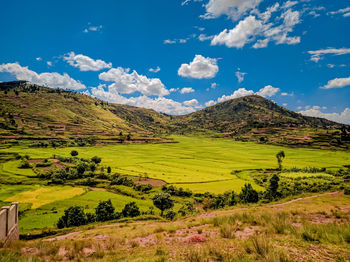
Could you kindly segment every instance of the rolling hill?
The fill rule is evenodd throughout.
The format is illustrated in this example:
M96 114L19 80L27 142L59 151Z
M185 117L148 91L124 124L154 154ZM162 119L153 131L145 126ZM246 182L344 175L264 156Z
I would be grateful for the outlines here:
M3 140L36 140L36 143L47 140L57 144L76 144L117 143L123 142L134 143L167 142L171 141L167 136L173 134L183 134L187 135L200 134L209 135L215 137L228 137L242 141L252 141L262 143L315 147L320 148L349 148L349 127L324 119L304 116L279 106L275 103L262 97L255 95L229 100L187 115L173 116L159 113L153 110L109 103L82 94L34 85L30 85L22 81L0 83L0 135Z

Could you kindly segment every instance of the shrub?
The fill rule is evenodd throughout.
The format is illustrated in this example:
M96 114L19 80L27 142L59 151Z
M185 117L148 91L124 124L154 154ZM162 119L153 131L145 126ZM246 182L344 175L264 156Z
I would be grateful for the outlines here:
M345 196L346 195L350 195L350 188L345 188L344 191Z
M92 160L95 164L99 164L101 162L101 158L97 156L95 156L91 158L91 162Z
M165 214L165 218L169 220L173 220L175 218L176 214L174 211L171 210L169 211Z
M126 204L123 210L122 211L123 216L126 217L135 217L140 215L140 211L138 206L137 206L135 202L131 202L127 204Z
M70 154L72 155L70 156L74 156L72 157L77 156L78 156L79 152L78 154L78 151L74 150L72 150Z
M100 201L98 205L95 210L96 216L96 220L99 221L106 221L111 220L115 218L115 214L114 213L115 209L110 199L107 201Z

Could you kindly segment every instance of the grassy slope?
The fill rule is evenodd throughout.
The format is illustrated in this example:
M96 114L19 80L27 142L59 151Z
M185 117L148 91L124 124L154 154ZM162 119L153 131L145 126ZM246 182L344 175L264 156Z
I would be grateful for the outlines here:
M85 261L196 261L200 262L209 261L347 261L350 255L349 236L350 232L349 221L349 215L350 197L338 194L328 194L277 205L272 209L270 205L256 208L251 208L216 211L206 216L189 217L172 222L158 222L152 221L129 223L116 223L108 225L91 225L75 229L75 233L64 236L60 239L47 242L40 240L13 243L5 250L0 251L0 255L8 259L12 257L14 261L21 258L30 260L34 257L39 257L48 260L60 261L66 259ZM190 239L203 239L201 243L191 243Z

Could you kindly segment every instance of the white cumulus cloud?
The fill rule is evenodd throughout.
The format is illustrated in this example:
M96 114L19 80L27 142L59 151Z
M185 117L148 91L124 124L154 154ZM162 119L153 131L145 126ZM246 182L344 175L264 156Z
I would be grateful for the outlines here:
M328 81L327 85L321 87L322 89L326 89L341 88L345 87L350 85L350 77L346 77L348 78L336 78L332 80Z
M181 94L192 93L196 91L191 87L184 87L186 88L182 88L180 91Z
M339 113L325 113L319 110L319 108L313 108L307 110L301 111L298 112L306 116L316 117L323 118L336 122L344 124L350 124L350 108L345 108L345 110L343 112Z
M159 66L155 67L157 68L150 68L149 70L150 72L157 73L161 70Z
M184 101L183 103L185 106L194 107L198 106L199 102L198 103L197 99L191 99L193 100Z
M280 90L279 88L276 88L270 85L268 85L258 91L256 94L264 97L271 97L277 94Z
M169 99L162 97L151 98L147 96L141 95L143 96L133 97L127 98L119 94L114 86L109 86L107 91L104 89L104 85L101 85L96 88L92 88L91 91L92 96L96 97L103 100L108 101L112 103L125 104L145 108L152 109L159 112L178 115L191 113L195 111L193 107L185 105L179 102Z
M164 85L159 78L147 78L146 76L140 75L134 70L131 74L129 68L125 69L121 67L116 68L112 68L108 71L99 74L99 79L107 81L115 82L109 86L116 89L116 91L122 94L131 94L138 91L139 92L146 96L164 96L170 94L169 90L166 89Z
M195 55L194 60L188 64L182 64L180 67L178 71L178 75L185 77L200 79L207 78L207 79L215 77L217 73L219 70L219 68L217 64L217 59L208 57L206 58L201 55Z
M252 37L257 34L262 30L262 22L256 19L255 16L248 16L243 20L238 23L234 29L228 30L226 29L219 34L214 37L211 42L211 45L226 45L227 47L231 47L242 48L246 44L252 41L253 39Z
M112 67L112 63L107 63L104 61L99 59L95 60L87 56L80 54L75 54L74 52L70 52L65 56L63 58L68 64L72 66L80 69L80 71L99 71L103 69L110 68Z
M27 67L23 67L17 63L8 63L0 65L0 72L7 72L15 76L19 80L25 80L31 83L50 87L55 88L63 89L76 90L86 89L86 86L79 81L75 80L65 73L63 75L56 72L49 73L47 72L39 74L31 70Z
M206 19L209 19L216 18L222 15L226 15L234 20L238 20L241 16L245 14L249 11L255 8L259 5L262 0L211 0L205 5L206 11L206 13L200 17L202 17Z

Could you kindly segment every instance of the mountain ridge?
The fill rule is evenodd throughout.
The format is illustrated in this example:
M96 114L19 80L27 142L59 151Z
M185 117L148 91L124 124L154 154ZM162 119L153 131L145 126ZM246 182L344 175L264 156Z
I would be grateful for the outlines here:
M56 139L82 140L84 136L111 143L118 142L172 142L165 136L173 134L187 135L200 134L209 135L215 137L229 137L244 141L253 141L277 144L298 145L310 145L310 141L321 136L319 148L333 140L333 146L338 146L349 131L349 126L324 119L305 116L284 108L269 100L260 96L254 95L228 100L189 114L176 116L160 113L150 109L110 103L83 94L29 84L22 81L0 83L0 90L1 94L0 105L1 114L0 121L0 133L1 137L26 138L41 136Z

